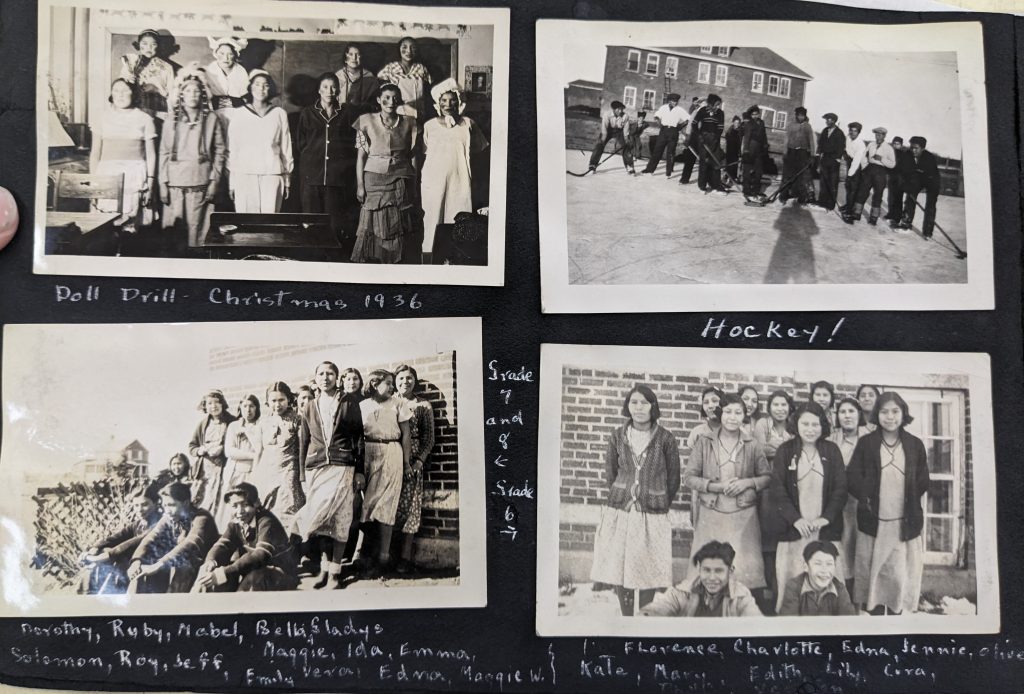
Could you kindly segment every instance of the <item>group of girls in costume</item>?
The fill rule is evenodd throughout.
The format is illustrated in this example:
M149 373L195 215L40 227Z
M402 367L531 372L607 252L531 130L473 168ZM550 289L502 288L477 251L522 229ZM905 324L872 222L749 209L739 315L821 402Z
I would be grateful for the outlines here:
M343 67L318 75L316 102L302 109L293 127L285 110L274 102L279 93L270 72L261 68L246 70L238 60L249 42L235 36L208 39L215 60L204 66L195 61L177 69L158 55L160 32L147 28L133 44L138 52L121 57L122 69L110 87L109 108L100 120L91 155L91 172L124 175L122 200L97 200L100 210L121 213L115 223L127 232L156 223L154 210L162 209L162 227L187 230L188 246L197 247L210 235L209 216L214 209L263 214L280 212L296 180L303 212L327 214L339 240L353 238L352 262L421 263L432 248L437 225L453 223L458 212L473 212L471 156L488 146L478 126L463 114L466 105L458 82L450 77L434 85L427 67L417 61L416 40L408 36L399 42L400 59L384 66L376 75L362 67L359 45L348 46ZM427 116L430 98L437 117Z
M610 434L604 466L608 495L596 533L591 578L598 585L616 590L622 615L633 615L673 584L672 524L668 513L681 486L691 490L693 534L686 587L699 580L693 555L711 542L728 543L736 551L733 565L736 581L751 590L763 613L774 614L783 606L784 589L810 565L804 552L810 543L830 543L835 549L835 591L847 593L860 611L876 615L916 612L920 598L924 558L922 498L928 488L929 474L924 443L905 429L913 421L908 405L898 393L863 384L853 396L836 401L834 385L822 380L811 385L806 402L796 404L788 391L772 391L762 412L759 389L747 385L734 394L709 385L699 396L700 422L689 433L685 448L661 422L662 412L654 390L640 383L627 392L621 411L625 421Z

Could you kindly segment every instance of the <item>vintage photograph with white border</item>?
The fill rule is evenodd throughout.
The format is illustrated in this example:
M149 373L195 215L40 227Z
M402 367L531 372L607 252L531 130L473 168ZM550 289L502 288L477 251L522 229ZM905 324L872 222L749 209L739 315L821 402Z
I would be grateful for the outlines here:
M390 284L503 285L504 275L508 110L509 9L397 6L362 3L253 1L245 4L183 0L172 7L121 0L41 0L38 7L37 174L34 222L34 272L38 274L202 278ZM381 265L403 264L400 272L382 271Z
M537 633L542 636L718 637L935 633L998 633L1000 626L995 479L990 360L986 354L732 349L542 344L538 466ZM875 416L860 418L869 407Z
M8 491L0 505L5 546L0 614L10 617L165 614L219 614L478 607L486 605L486 536L483 459L481 322L477 317L428 319L165 324L9 325L4 328L2 485Z
M976 22L875 25L773 21L607 22L544 20L537 23L538 177L543 311L556 313L739 310L827 310L839 305L856 310L985 310L994 307L991 185L982 26Z

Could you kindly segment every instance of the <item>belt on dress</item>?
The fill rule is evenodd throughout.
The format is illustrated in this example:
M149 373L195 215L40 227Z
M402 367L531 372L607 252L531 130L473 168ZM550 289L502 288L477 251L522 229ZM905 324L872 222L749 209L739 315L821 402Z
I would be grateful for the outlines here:
M390 443L400 443L402 439L380 439L365 437L366 442L383 444Z

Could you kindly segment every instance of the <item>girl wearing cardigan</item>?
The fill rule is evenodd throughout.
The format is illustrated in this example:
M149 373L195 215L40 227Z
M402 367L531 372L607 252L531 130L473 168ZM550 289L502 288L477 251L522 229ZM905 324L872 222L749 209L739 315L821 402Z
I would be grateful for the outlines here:
M744 424L748 411L740 394L727 394L722 400L716 413L721 425L713 434L698 436L683 474L683 485L699 493L699 512L695 526L690 559L691 566L696 551L712 540L730 543L736 550L735 570L738 581L752 590L759 590L765 587L758 505L758 495L769 486L771 471L762 447ZM697 577L695 568L687 579L691 581Z
M843 529L843 512L847 496L846 475L842 455L836 444L827 439L831 430L829 413L817 402L808 402L799 407L790 422L790 430L796 437L780 445L774 459L771 485L767 494L777 530L776 585L780 587L776 601L776 609L781 609L784 588L790 580L805 570L804 547L812 541L840 542ZM837 561L836 576L842 581L845 568Z
M609 493L595 537L594 557L591 581L611 585L616 590L622 616L632 616L636 607L641 607L652 600L656 590L673 584L671 533L668 511L680 485L680 466L679 447L676 437L659 424L660 410L656 396L647 385L637 384L626 395L622 409L627 422L612 432L606 453L605 470ZM638 606L634 594L638 589L640 594Z
M857 444L847 471L848 492L857 499L857 542L854 571L854 602L863 604L870 613L878 615L917 611L920 598L924 556L922 497L929 487L930 478L923 441L904 430L913 420L906 402L897 392L884 392L877 400L871 419L879 428L861 437Z
M204 413L204 417L196 427L189 445L189 452L195 461L191 471L193 479L199 483L192 486L193 499L197 496L201 499L201 508L216 516L224 489L223 478L227 457L225 450L225 442L228 425L236 418L229 413L227 400L221 390L212 390L205 394L199 405L198 409ZM196 486L202 486L202 492L197 494Z

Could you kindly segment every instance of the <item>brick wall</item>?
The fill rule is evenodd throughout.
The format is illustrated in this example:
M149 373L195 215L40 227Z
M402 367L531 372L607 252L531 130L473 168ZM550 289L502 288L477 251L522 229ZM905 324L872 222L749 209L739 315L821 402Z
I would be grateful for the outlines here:
M214 348L209 351L209 366L212 382L217 383L218 374L237 367L251 367L243 370L249 377L240 381L237 374L224 374L226 382L219 383L234 411L236 403L248 393L254 393L263 403L267 386L275 380L283 380L294 390L310 381L316 365L323 360L335 361L342 370L351 366L357 368L365 379L372 370L380 368L392 370L403 363L413 366L419 375L418 395L433 406L435 423L435 445L429 458L424 490L422 523L418 536L421 542L457 543L459 536L458 517L459 501L458 478L458 428L455 373L456 355L454 350L395 361L352 364L344 361L343 356L346 347L341 345L300 346L261 346ZM300 358L305 354L309 355L308 361ZM279 364L277 370L271 366L275 363Z
M621 410L625 393L637 382L650 386L657 396L662 415L659 423L675 435L679 442L684 465L689 452L685 444L690 431L700 422L700 392L710 384L728 393L747 385L754 386L761 398L761 409L765 412L768 397L776 390L785 390L799 403L807 400L811 380L792 374L765 374L754 372L711 372L706 375L682 375L643 371L614 371L566 366L562 373L562 417L560 453L560 547L563 552L589 554L592 550L597 521L607 493L604 471L605 452L611 431L624 423ZM961 564L973 569L973 490L970 484L972 465L969 406L966 390L961 388L967 404L964 479L961 483L965 527L962 535L965 543ZM670 510L670 520L673 527L673 556L684 561L688 555L692 536L690 491L681 489ZM855 395L860 383L835 383L837 400ZM891 385L896 391L912 389Z

